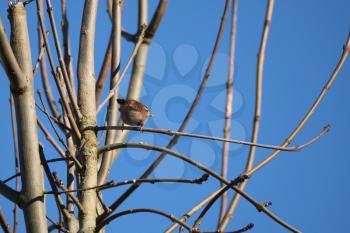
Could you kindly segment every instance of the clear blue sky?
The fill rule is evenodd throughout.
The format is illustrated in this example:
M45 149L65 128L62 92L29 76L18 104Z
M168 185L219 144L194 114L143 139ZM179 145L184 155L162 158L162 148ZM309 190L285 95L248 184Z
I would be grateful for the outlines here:
M332 125L331 131L314 144L300 152L281 153L279 157L252 177L246 191L260 202L272 201L271 210L284 220L304 232L317 232L322 233L347 231L350 189L348 184L350 159L347 146L350 127L350 112L348 106L350 79L350 62L347 61L338 78L313 116L292 144L299 145L316 135L327 123ZM311 105L332 72L342 52L342 48L350 29L350 2L346 0L327 1L323 0L276 1L267 49L263 85L263 104L259 142L271 144L281 144L298 123ZM176 129L182 120L197 89L213 46L223 8L224 1L203 0L199 1L172 0L150 50L142 101L150 107L155 116L146 126L152 127ZM254 108L254 98L256 59L267 1L247 0L239 1L235 77L235 90L232 138L250 140ZM179 217L218 187L218 182L212 178L202 186L180 184L144 185L118 210L143 207L160 209ZM227 70L229 27L226 27L218 58L210 81L191 122L186 131L221 136L224 112L224 95ZM9 106L9 83L1 67L0 72L0 99L3 112L0 123L0 159L1 163L0 180L13 174L14 168ZM159 153L131 150L124 150L111 172L111 180L137 179ZM220 169L221 144L202 140L182 138L175 149L197 160L216 171ZM137 214L121 218L108 226L107 231L138 232L152 233L160 232L169 225L169 220L148 214ZM249 232L288 232L263 214L258 212L243 199L228 230L237 229L251 222L256 226ZM167 158L151 177L170 177L195 178L203 174L199 170L173 158ZM97 23L95 73L99 71L109 34L110 26L106 12L105 1L101 1ZM68 1L68 12L71 23L72 47L76 69L76 58L83 1ZM247 147L233 146L230 155L229 177L234 178L242 171L248 151ZM126 1L122 25L129 31L136 32L136 1ZM169 137L144 133L131 133L128 140L148 142L163 146L167 144ZM34 49L33 60L37 57L37 46L35 2L27 6L32 45ZM212 231L216 225L218 206L214 206L200 227L205 231ZM123 41L122 68L124 66L132 48L130 43ZM108 192L105 197L108 202L115 199L126 188L118 188ZM0 1L0 15L10 32L6 12L6 1ZM13 206L0 196L0 206L9 217ZM256 158L260 161L271 151L258 149ZM122 85L121 95L125 97L127 78ZM47 154L54 158L53 150L46 145ZM150 12L154 10L157 1L151 0ZM20 229L24 233L24 221L20 222ZM37 76L36 88L42 88ZM56 11L56 19L60 19L60 14ZM51 202L50 210L56 210ZM59 175L64 178L65 170ZM60 8L55 2L55 10Z

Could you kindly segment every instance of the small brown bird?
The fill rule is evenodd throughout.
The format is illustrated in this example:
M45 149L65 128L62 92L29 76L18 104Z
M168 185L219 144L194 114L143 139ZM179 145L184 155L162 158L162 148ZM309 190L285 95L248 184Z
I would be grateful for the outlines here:
M119 109L123 123L130 125L136 125L141 127L141 129L142 129L148 119L149 116L152 115L148 108L146 106L139 102L135 100L129 99L128 100L122 99L117 99L118 104L120 105Z

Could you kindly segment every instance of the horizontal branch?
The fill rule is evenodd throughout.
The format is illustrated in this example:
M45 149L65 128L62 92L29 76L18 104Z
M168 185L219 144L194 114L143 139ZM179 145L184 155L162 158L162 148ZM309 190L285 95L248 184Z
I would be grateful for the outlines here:
M170 178L158 179L138 179L128 180L120 182L111 181L104 184L93 187L91 187L83 189L67 190L65 191L57 192L57 194L61 194L65 193L78 192L86 191L90 190L95 189L99 191L112 188L121 186L126 185L138 183L148 183L152 184L159 183L184 183L197 184L201 184L206 181L207 181L208 177L208 174L204 174L201 178L193 179L174 179ZM45 194L56 194L54 191L46 191Z
M330 127L331 126L327 125L323 129L317 136L313 138L309 141L304 144L298 146L290 147L283 147L272 145L266 144L254 143L246 141L216 137L204 135L187 133L185 132L174 131L166 129L144 128L128 126L101 126L95 128L96 131L107 130L129 130L147 132L157 133L162 134L174 136L179 136L192 137L218 141L244 145L253 146L269 149L285 151L298 151L313 143L322 136L329 131Z
M112 221L117 218L122 216L131 214L140 213L152 213L157 214L163 216L167 218L173 222L175 222L187 229L189 232L193 232L191 231L191 227L185 223L182 222L172 215L159 210L144 208L138 208L140 209L135 209L127 210L117 213L107 218L99 224L98 224L96 228L96 232L99 232L99 230Z

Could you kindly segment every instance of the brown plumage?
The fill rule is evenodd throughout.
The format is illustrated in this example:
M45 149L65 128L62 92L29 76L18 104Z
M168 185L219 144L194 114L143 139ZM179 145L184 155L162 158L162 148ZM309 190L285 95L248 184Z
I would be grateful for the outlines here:
M136 125L141 127L142 128L148 119L148 118L151 114L151 113L147 107L141 103L135 100L129 99L128 100L122 99L117 99L118 104L120 105L119 109L123 123L130 125Z

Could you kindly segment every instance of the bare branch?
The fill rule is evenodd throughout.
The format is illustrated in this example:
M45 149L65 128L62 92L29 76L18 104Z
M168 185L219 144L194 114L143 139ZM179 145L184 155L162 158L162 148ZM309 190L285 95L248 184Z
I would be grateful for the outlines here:
M146 27L144 24L141 28L140 34L139 34L137 42L135 45L133 50L124 68L119 77L116 81L115 84L107 96L101 103L98 107L97 109L97 113L101 110L104 105L109 101L109 99L113 97L115 93L115 90L118 88L121 81L125 75L128 68L132 62L136 55L143 41ZM119 70L115 70L115 72L114 76Z
M344 63L350 51L350 32L343 48L343 52L332 74L328 80L318 96L314 102L311 107L300 122L292 132L281 146L288 146L308 121L321 102L323 98L329 89L332 85ZM245 172L244 175L249 177L253 175L257 171L263 167L276 157L281 151L277 150L268 156L268 157L253 168L250 169ZM227 217L225 217L223 221L222 226L227 225L228 221L232 216L232 212L235 208L237 204L235 204L229 209L227 213ZM238 197L233 199L232 203L238 201Z
M168 135L173 135L179 137L179 136L192 137L218 141L245 145L259 147L267 149L271 149L276 150L293 152L294 151L298 151L308 146L317 140L322 136L329 131L330 127L329 125L326 125L320 133L310 140L304 144L292 147L284 147L266 144L254 143L246 141L216 137L204 135L188 133L184 132L168 130L166 129L144 128L140 129L140 127L126 126L102 126L96 127L96 131L105 130L127 130L147 132L163 134Z
M246 193L241 190L237 187L237 183L234 179L232 182L228 181L218 174L205 166L177 152L167 148L153 145L149 144L139 143L134 143L130 142L128 143L117 143L105 146L98 149L98 154L102 154L108 150L113 150L121 148L140 148L162 152L171 155L188 163L196 167L209 174L232 189L240 194L244 198L254 206L256 207L258 211L264 213L282 226L290 230L290 231L299 233L300 231L291 226L282 220L267 209L264 205L259 203ZM114 202L109 208L110 210L114 211ZM101 218L97 220L100 223L106 220ZM101 215L102 216L105 214Z
M336 78L346 59L350 51L350 33L349 33L346 44L345 44L343 48L343 52L339 61L331 76L323 88L311 107L301 121L296 127L290 135L285 141L282 145L282 146L287 145L289 145L294 138L304 126L310 118L319 105L325 95L330 88ZM250 176L256 172L258 170L264 166L277 156L280 152L281 151L277 150L253 168L249 170L245 173L246 175Z
M140 209L135 209L127 210L117 213L109 217L102 222L98 224L98 225L96 228L96 232L97 232L106 225L117 218L125 215L139 213L144 213L144 212L157 214L163 216L167 218L173 222L175 222L179 224L185 228L190 232L192 232L191 229L191 227L184 223L178 220L177 218L170 214L166 213L162 211L152 209L144 208L138 208Z
M69 230L65 229L60 222L57 223L49 217L47 215L46 218L47 218L49 222L51 222L52 225L50 226L48 230L50 231L48 232L54 231L52 230L56 229L63 232L68 233L69 233Z
M205 174L200 178L194 179L174 179L170 178L156 179L138 179L128 180L120 182L111 181L104 184L93 187L79 189L71 190L65 190L61 192L56 193L59 194L75 192L81 192L96 189L94 190L100 191L108 189L126 185L138 183L148 183L152 184L161 183L180 183L197 184L201 184L206 181L207 181L209 175ZM46 191L45 194L55 194L55 192L53 191Z
M136 43L137 39L136 40L137 36L137 35L132 34L128 32L124 29L122 29L122 37L128 41Z
M66 134L66 136L71 133L72 129L65 124L61 122L55 117L51 115L49 115L49 118L52 120L60 127L63 132L68 131ZM37 103L36 106L38 110L46 115L44 109L42 109Z
M244 227L240 229L234 231L224 232L227 233L242 233L247 231L253 228L254 226L254 224L252 223L247 224L245 227ZM214 232L200 232L203 233L219 233L216 231Z
M146 31L145 36L145 41L148 43L150 43L154 36L160 24L166 10L168 4L168 0L160 0L158 5Z
M63 202L61 198L58 193L58 190L55 184L55 182L49 167L45 157L42 145L39 145L39 151L40 155L41 163L43 167L48 180L52 190L54 190L55 194L55 196L54 194L56 204L59 212L63 214L67 219L72 218L74 218L74 216L69 213L65 207Z
M66 0L62 0L61 9L62 16L61 25L63 37L64 58L64 59L66 66L68 75L70 79L71 87L72 87L73 95L76 96L75 89L74 74L73 65L73 61L71 53L71 49L69 33L69 23L66 10Z
M45 114L47 117L53 130L54 130L55 135L56 135L60 142L64 147L66 149L67 153L72 160L74 161L76 166L81 170L83 167L82 165L73 154L71 154L69 149L64 140L59 134L54 125L49 115L43 102L43 101L40 90L37 91L41 103ZM42 123L40 128L44 128ZM45 133L48 134L48 133L49 132Z
M43 59L45 52L45 46L43 46L45 45L41 46L39 53L39 55L36 61L36 63L33 69L33 77L35 77L40 64L41 64L41 60Z
M212 199L218 193L227 186L223 187L222 187L215 191L211 194L196 205L184 214L179 220L185 222L194 214ZM179 224L175 223L172 225L163 232L165 233L170 233L174 231L178 225Z
M50 133L46 128L42 122L41 122L39 118L37 118L37 122L39 127L45 136L46 138L51 144L59 154L62 158L66 158L65 152L63 150L58 144Z
M2 230L3 228L4 233L12 233L10 227L10 226L1 208L0 209L0 223Z
M44 58L40 60L40 68L42 83L44 90L47 102L48 102L50 110L54 117L55 117L60 120L60 114L58 110L58 108L53 95L51 85L49 80L46 62L45 55ZM38 28L39 48L45 47L46 48L44 40L43 35L41 32L40 22L38 20ZM37 13L40 14L43 21L43 26L45 23L44 24L45 17L44 19L43 4L43 0L37 0L37 4L40 5L40 11Z
M212 198L205 207L194 222L192 228L197 229L199 229L199 224L200 226L201 222L205 215L213 205L216 201L216 200L224 195L230 188L230 186L228 185L223 186L223 189L222 189L214 196Z
M11 88L13 92L19 93L23 92L27 87L28 83L27 77L25 75L22 71L19 65L12 49L9 42L8 41L3 23L1 17L0 18L0 57L2 61L1 63L6 72L11 84Z
M15 109L13 96L11 93L10 97L10 101L11 119L12 132L13 140L14 153L15 169L15 173L20 175L19 162L18 146L17 135L17 129L15 113ZM14 204L13 213L13 233L17 233L18 221L18 205L16 204ZM15 184L16 188L16 191L19 191L19 176L16 176Z
M237 11L238 0L234 0L232 1L231 20L230 43L230 52L229 56L230 56L229 62L228 73L228 78L226 88L226 101L225 112L224 135L224 139L230 139L231 131L231 122L232 116L234 84L234 74L235 52L236 39ZM222 160L221 173L224 178L227 178L228 168L228 162L229 148L230 146L228 142L224 142L222 150ZM225 212L226 207L227 203L227 193L224 193L221 199L220 206L219 217L219 221L221 220Z
M264 25L263 32L261 38L257 64L256 79L255 104L255 109L251 139L252 142L255 143L258 141L258 136L259 132L261 115L262 101L262 91L263 73L265 58L265 54L268 36L270 28L270 23L271 23L274 4L274 0L268 0L268 4L266 9ZM239 200L235 201L233 200L239 198L239 195L235 194L226 214L222 212L221 218L223 221L219 223L218 230L223 231L228 223L227 221L228 213L232 215L235 208L235 206L232 206L237 204ZM255 156L256 148L255 146L251 147L248 156L245 171L251 169L253 165ZM245 182L240 185L241 190L243 191L248 182Z
M37 7L37 13L42 36L44 41L47 53L48 56L52 74L54 78L58 91L62 101L64 107L67 112L67 115L76 137L80 140L81 136L75 120L72 114L71 108L66 97L65 92L63 88L63 85L61 84L60 77L64 77L63 76L60 71L62 69L58 68L57 67L57 72L56 70L53 57L51 51L47 36L46 35L45 28L42 5L38 2ZM42 0L38 0L36 1L41 1Z
M66 66L66 64L64 61L60 43L59 39L56 25L55 20L53 14L53 8L51 2L51 0L46 0L48 13L53 34L55 45L56 50L58 57L59 63L62 71L63 77L64 82L68 92L68 96L73 106L73 108L74 112L78 118L79 119L82 117L76 99L76 95L72 88L70 80Z
M109 40L107 48L105 53L104 58L99 74L98 79L96 83L96 91L95 89L96 95L96 105L97 105L102 94L102 93L108 73L110 70L112 55L112 35L111 35Z
M52 175L54 179L55 184L62 190L63 190L63 194L64 193L67 193L68 195L74 203L75 203L79 210L80 211L83 213L85 212L83 207L78 199L70 192L72 190L69 190L64 186L62 181L58 178L58 176L56 172L53 172ZM62 192L56 191L58 192L54 192L55 195L61 194ZM45 193L46 195L46 192Z
M121 17L122 7L120 1L113 1L112 10L112 59L110 89L111 89L118 84L120 64L121 54ZM116 100L118 95L118 89L114 89L114 95L109 101L107 112L106 121L107 126L116 125L118 113L117 112L117 104ZM107 178L110 170L112 159L113 152L108 152L103 156L99 172L97 184L103 184ZM116 131L110 131L106 133L105 144L110 144L114 142Z
M21 174L18 172L15 173L15 174L9 177L2 181L4 184L10 181L15 178L19 177Z
M61 143L65 148L65 149L69 149L68 148L63 139L59 134L55 126L52 121L43 101L43 99L40 91L38 88L37 93L39 97L39 99L43 109L43 111L49 121L50 124L55 134Z

